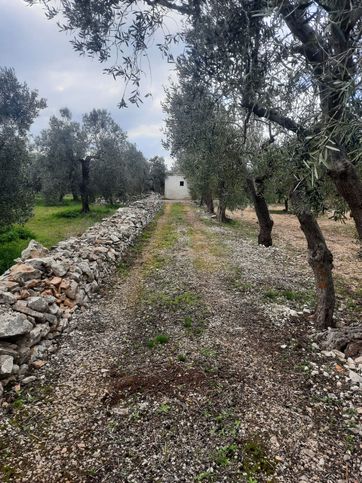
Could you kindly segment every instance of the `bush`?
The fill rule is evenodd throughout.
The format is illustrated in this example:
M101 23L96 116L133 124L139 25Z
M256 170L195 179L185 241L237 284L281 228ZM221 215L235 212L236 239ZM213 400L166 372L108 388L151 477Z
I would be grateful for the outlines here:
M14 259L18 257L23 249L28 245L28 241L35 238L34 234L29 230L22 226L16 226L0 234L0 274L5 271L14 264Z
M19 240L29 240L35 237L33 233L29 230L22 226L17 226L19 227L13 227L10 229L0 234L0 244L2 243L6 243Z

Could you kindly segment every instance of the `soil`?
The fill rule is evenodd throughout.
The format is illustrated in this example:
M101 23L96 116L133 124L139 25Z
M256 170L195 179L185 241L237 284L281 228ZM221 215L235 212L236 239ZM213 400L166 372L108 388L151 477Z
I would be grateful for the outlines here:
M313 278L301 250L302 244L284 214L276 224L276 232L282 242L279 247L261 248L240 227L230 224L220 225L191 204L168 204L154 226L150 228L139 255L127 270L119 270L89 307L74 319L72 329L59 340L59 349L44 367L34 372L38 380L31 385L9 389L2 407L0 430L0 480L19 482L163 482L311 482L362 482L361 393L358 387L352 387L344 364L322 353L313 341ZM346 307L336 315L345 322L353 318L355 307ZM342 273L347 265L346 259L340 265ZM250 221L252 217L245 211L242 216Z
M353 288L362 288L362 272L361 268L362 260L358 255L361 249L357 240L357 236L353 219L348 218L342 222L337 222L330 218L331 215L325 214L318 217L318 222L322 230L328 245L334 256L334 271L336 275L341 277ZM283 208L278 205L271 206L272 216L274 222L273 235L276 244L282 246L288 246L305 254L307 247L305 238L300 229L297 218L292 214L283 212ZM249 207L242 211L236 211L232 213L232 218L241 220L256 225L257 222L255 211Z

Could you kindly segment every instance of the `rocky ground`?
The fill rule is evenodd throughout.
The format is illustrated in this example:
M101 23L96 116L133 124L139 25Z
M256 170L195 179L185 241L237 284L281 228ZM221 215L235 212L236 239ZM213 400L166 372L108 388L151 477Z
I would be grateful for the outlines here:
M123 263L91 305L72 321L73 329L61 338L58 351L53 354L46 365L34 371L35 382L8 390L2 409L0 428L0 480L24 482L244 482L362 482L362 436L361 360L346 360L339 353L323 353L312 339L313 279L302 255L294 256L290 250L258 247L239 224L221 226L189 204L167 204L164 212L146 232L132 252L133 263ZM355 305L345 304L339 312L347 322L355 317Z

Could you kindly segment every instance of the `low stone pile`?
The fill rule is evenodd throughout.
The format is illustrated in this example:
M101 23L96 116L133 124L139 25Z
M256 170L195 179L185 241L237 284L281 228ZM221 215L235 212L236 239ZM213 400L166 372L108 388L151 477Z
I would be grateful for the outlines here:
M25 377L30 367L38 368L45 364L46 355L56 350L55 340L67 327L75 311L90 302L92 297L123 257L146 225L151 221L162 206L162 201L159 197L152 195L125 208L119 208L114 215L91 227L81 237L74 237L60 243L50 250L34 241L22 252L21 259L0 277L0 396L4 385L12 381L21 379L23 384L29 382L33 376Z

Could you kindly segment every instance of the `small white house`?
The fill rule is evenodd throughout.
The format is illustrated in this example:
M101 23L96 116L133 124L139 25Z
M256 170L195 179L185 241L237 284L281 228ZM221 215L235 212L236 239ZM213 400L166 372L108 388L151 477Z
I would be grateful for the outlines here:
M176 200L190 199L191 198L187 184L186 179L181 175L171 174L166 176L165 183L165 196L164 194L165 199Z

